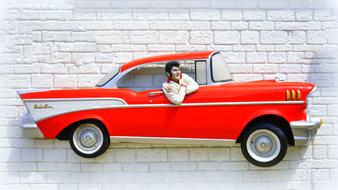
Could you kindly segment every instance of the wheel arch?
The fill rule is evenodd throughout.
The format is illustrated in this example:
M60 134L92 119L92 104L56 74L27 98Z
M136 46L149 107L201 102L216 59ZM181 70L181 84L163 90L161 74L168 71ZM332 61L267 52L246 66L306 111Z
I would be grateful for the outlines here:
M86 119L79 120L77 121L72 123L66 127L60 132L57 134L56 138L60 140L68 140L71 132L74 127L78 126L83 123L93 123L102 126L105 131L106 129L107 134L109 134L106 126L103 121L99 120L101 119L93 118L88 118Z
M281 129L286 136L289 145L294 146L294 139L293 135L289 122L284 118L282 116L270 114L266 114L268 115L263 115L256 117L250 121L249 121L241 132L239 136L236 141L238 143L240 143L242 139L245 132L246 131L254 125L258 123L268 123L276 125L277 127Z

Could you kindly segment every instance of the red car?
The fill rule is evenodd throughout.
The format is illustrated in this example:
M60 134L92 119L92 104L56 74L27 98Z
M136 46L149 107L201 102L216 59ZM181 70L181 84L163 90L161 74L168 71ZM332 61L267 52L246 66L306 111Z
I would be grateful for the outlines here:
M23 116L22 127L27 131L35 131L41 138L68 140L72 148L78 155L89 158L98 156L106 151L109 146L111 140L119 142L144 142L189 143L227 145L241 144L242 151L247 160L256 165L265 167L274 165L281 161L286 153L288 145L293 146L301 146L308 145L322 122L319 118L309 118L307 111L308 98L315 89L315 84L304 82L284 82L276 80L264 80L248 82L234 82L227 65L220 53L208 51L204 52L185 53L157 56L135 60L115 68L100 80L95 88L83 89L51 90L23 92L18 92L29 113ZM198 91L187 96L181 105L175 105L171 104L161 90L162 84L166 79L164 68L165 63L175 60L180 62L181 71L194 78L200 87Z

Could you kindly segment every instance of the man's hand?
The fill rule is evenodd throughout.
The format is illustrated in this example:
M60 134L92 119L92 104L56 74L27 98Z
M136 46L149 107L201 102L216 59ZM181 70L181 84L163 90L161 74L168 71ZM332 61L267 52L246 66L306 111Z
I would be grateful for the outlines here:
M188 86L188 84L182 81L184 80L180 79L179 82L180 85L186 87Z
M168 92L172 92L173 90L173 88L168 85L163 85L163 88Z

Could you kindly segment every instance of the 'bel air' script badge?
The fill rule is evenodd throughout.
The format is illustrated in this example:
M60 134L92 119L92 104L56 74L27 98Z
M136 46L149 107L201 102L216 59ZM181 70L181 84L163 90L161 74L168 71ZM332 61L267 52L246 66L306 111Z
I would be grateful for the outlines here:
M34 109L52 109L53 107L47 104L38 104L40 105L36 104L34 105Z

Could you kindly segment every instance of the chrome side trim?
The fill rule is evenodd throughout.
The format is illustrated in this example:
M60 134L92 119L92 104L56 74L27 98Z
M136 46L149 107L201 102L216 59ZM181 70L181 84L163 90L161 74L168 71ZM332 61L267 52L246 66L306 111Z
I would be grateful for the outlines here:
M39 99L23 99L24 102L31 102L48 101L87 101L91 100L89 101L96 100L117 100L123 102L124 104L128 104L123 99L119 98L41 98Z
M114 142L125 142L146 143L156 143L177 144L191 144L212 145L218 145L231 146L235 144L236 143L236 139L220 139L200 138L186 138L166 137L149 137L129 136L112 136L110 137L113 143Z
M246 102L221 102L199 103L184 103L180 105L168 104L127 104L123 99L115 98L81 98L67 99L58 98L54 99L39 99L23 100L27 108L32 114L35 121L39 121L67 113L71 113L79 111L83 111L105 109L133 108L145 108L168 107L192 107L203 106L201 107L210 106L231 106L254 105L292 105L303 104L305 101L268 101ZM40 104L44 105L46 103L53 108L47 109L42 109L40 110L34 109L35 104ZM65 105L62 103L65 102Z

